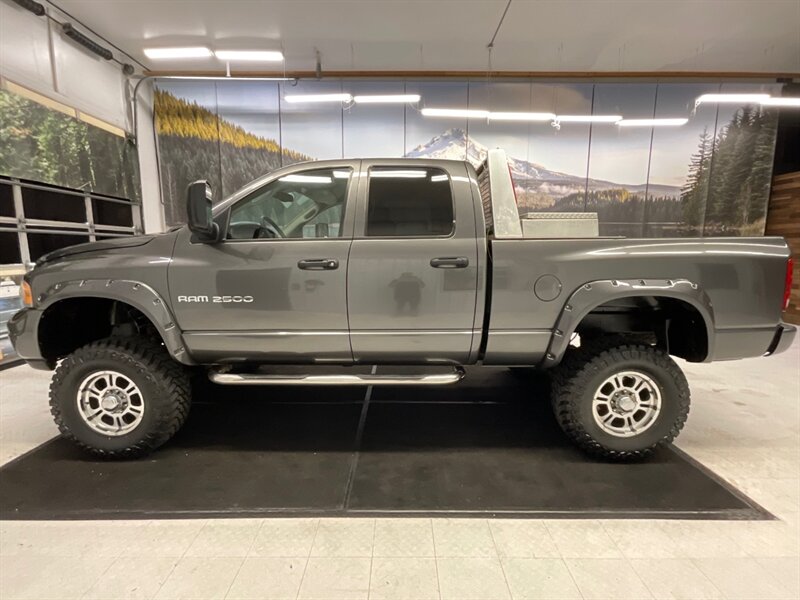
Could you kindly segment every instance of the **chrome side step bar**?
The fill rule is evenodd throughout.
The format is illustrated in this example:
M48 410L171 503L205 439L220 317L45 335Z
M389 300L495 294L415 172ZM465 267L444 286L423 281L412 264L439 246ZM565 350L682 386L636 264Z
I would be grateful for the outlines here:
M462 368L458 367L451 373L419 375L351 375L347 374L313 375L288 375L226 372L217 370L209 371L209 378L213 383L228 385L373 385L445 385L457 383L466 375Z

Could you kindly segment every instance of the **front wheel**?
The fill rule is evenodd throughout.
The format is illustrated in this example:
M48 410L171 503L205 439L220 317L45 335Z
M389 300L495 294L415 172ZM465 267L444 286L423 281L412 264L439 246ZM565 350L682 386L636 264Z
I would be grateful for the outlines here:
M678 366L665 352L652 346L617 341L614 345L598 346L594 345L572 352L555 370L553 381L553 407L556 418L563 431L584 451L608 459L627 460L645 457L656 449L673 441L687 421L690 403L690 393L687 380Z
M147 339L132 338L110 338L94 342L80 348L65 358L56 370L50 388L50 404L53 417L63 436L95 455L108 458L131 458L145 455L169 440L183 424L188 414L190 403L190 382L186 370L172 359L161 345Z

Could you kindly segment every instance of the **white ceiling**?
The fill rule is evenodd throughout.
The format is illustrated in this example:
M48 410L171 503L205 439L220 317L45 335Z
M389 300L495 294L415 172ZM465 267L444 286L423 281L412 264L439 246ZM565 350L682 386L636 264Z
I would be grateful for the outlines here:
M484 71L488 64L487 46L508 0L309 0L279 1L235 0L56 0L50 3L61 8L153 70L222 70L225 66L215 59L158 61L148 60L141 50L147 46L207 45L213 48L284 49L287 70L314 70L314 48L321 52L323 70L455 70ZM513 0L496 41L491 63L494 70L521 71L700 71L800 73L800 0ZM262 66L244 65L246 70L277 70L274 63Z

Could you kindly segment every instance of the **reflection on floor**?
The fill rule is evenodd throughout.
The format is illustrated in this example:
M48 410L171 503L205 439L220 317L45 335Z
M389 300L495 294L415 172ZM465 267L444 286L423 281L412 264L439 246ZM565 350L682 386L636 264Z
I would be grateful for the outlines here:
M0 525L0 597L5 598L418 598L800 598L800 342L789 351L777 357L708 365L684 365L693 390L693 412L677 445L736 486L778 517L775 521L707 521L615 519L445 519L301 518L35 522L3 521ZM45 403L49 374L21 367L0 372L0 457L4 462L56 434Z

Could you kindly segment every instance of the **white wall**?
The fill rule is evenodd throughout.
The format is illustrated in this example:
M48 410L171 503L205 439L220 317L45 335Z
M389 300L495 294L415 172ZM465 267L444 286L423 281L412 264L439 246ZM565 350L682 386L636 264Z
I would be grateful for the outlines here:
M39 17L15 4L0 0L0 76L132 133L133 124L130 95L134 81L125 76L119 63L102 59L64 36L59 25L44 16ZM155 145L148 97L152 95L145 90L139 129L140 176L142 180L143 222L146 232L163 231L164 224L155 154ZM50 14L60 22L72 22L78 30L109 48L108 42L94 37L86 29L51 6L45 5ZM134 62L115 50L115 57L124 62Z
M140 169L141 185L141 190L143 201L143 223L145 232L150 233L165 231L165 223L161 192L153 117L153 86L151 80L142 84L137 95L137 128L136 135Z

